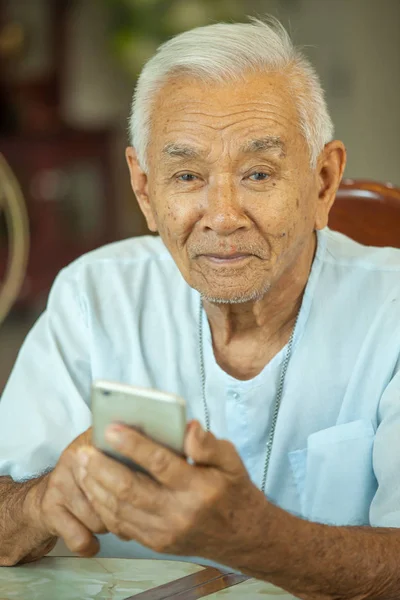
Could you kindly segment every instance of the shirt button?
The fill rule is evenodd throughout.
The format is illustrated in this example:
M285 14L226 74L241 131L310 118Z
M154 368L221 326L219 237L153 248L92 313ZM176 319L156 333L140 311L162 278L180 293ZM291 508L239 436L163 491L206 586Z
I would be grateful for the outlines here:
M232 396L234 400L238 400L239 398L239 393L235 392L234 393L233 391Z

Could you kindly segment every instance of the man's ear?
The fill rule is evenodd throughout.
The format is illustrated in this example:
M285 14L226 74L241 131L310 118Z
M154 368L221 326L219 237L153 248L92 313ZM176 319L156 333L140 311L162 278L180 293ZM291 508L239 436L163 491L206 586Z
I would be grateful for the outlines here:
M127 147L125 154L129 169L131 186L136 197L140 208L145 217L149 229L153 232L157 232L158 228L155 220L154 213L149 200L148 189L148 180L147 175L143 170L139 164L136 151L133 147Z
M315 218L315 229L320 230L327 226L328 222L329 213L335 199L337 190L343 175L346 163L346 150L343 143L339 139L326 144L318 159L317 163L319 188L318 203Z

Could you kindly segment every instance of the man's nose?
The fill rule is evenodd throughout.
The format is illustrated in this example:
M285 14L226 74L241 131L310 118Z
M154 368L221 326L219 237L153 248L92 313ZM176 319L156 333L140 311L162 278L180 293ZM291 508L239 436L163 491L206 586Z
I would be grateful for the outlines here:
M245 212L239 197L238 191L234 183L227 179L213 184L209 184L205 200L204 213L202 219L202 224L205 229L209 229L214 231L220 235L229 235L239 229L248 229L250 226L250 220Z

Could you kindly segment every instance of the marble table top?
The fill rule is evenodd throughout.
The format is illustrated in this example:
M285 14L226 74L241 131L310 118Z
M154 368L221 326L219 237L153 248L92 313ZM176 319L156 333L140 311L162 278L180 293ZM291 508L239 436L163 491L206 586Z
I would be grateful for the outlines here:
M71 557L47 557L35 563L13 567L0 567L0 600L122 600L161 585L200 571L204 568L196 564L171 561L136 559L125 559L95 558L87 559ZM250 579L229 588L207 595L207 599L227 598L252 600L250 599L268 598L278 600L288 600L294 598L285 592L265 582Z

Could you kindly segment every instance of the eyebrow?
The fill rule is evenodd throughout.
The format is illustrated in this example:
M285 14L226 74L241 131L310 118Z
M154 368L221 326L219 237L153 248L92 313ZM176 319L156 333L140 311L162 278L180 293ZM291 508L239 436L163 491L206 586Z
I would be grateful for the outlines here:
M275 136L269 136L265 137L251 140L245 143L239 150L243 153L253 153L269 151L278 152L281 157L286 157L286 148L284 143L279 137Z
M170 157L175 158L197 158L201 157L203 153L190 146L172 143L169 143L163 148L162 153Z
M266 136L266 137L250 140L240 147L240 153L254 153L270 151L278 153L281 157L286 157L286 148L284 142L278 136ZM163 148L162 153L172 158L184 158L189 159L204 158L204 152L195 149L194 147L175 143L169 143Z

